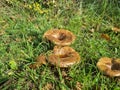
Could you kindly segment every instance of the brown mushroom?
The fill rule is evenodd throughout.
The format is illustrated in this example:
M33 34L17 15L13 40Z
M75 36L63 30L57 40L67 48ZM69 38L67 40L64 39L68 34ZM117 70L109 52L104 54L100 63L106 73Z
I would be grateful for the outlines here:
M61 29L55 29L51 30L48 30L43 36L43 38L45 38L53 43L57 45L63 46L72 44L76 37L73 35L73 33L67 30Z
M72 48L67 46L61 47L63 46L55 46L53 50L53 53L58 56L61 57L65 57L72 53L73 52L74 52L76 51Z
M102 57L104 58L100 58L97 64L98 69L104 73L105 74L111 77L116 77L120 76L120 59L109 58L107 57Z
M42 64L46 64L46 59L45 55L41 54L37 57L37 58L35 63L32 64L28 67L35 69L38 67L40 67Z
M59 66L59 67L63 68L68 67L74 64L79 63L80 59L80 56L79 55L75 50L68 46L61 47L59 46L55 46L53 51L53 55L52 53L48 58L48 62L49 62L53 65Z

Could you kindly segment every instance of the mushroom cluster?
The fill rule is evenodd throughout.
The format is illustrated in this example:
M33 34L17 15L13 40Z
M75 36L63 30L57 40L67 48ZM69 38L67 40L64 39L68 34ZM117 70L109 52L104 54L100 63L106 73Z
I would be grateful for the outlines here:
M67 30L61 29L56 29L52 30L48 30L48 31L44 33L43 37L44 39L49 41L55 44L53 51L53 53L49 55L48 54L47 60L50 64L63 68L65 68L77 63L79 63L80 59L80 57L78 53L79 52L77 52L72 48L68 45L71 45L74 41L76 37L75 36L73 33ZM30 65L30 68L36 68L42 65L42 64L46 64L46 56L44 55L39 55L36 61L36 63Z
M62 68L66 68L74 64L76 64L80 62L80 58L79 53L74 50L74 49L69 46L70 45L74 42L75 38L76 38L73 33L67 30L59 29L55 29L53 30L48 30L48 31L44 33L43 38L45 38L45 40L49 40L51 42L55 44L53 45L55 45L51 54L46 58L46 56L42 54L38 56L36 63L35 63L31 65L30 64L30 68L36 68L42 65L42 64L46 64L46 61L50 63L52 65L57 66ZM105 74L111 77L120 77L120 59L111 58L105 57L101 57L103 58L100 58L97 64L98 69L101 71Z
M58 66L63 68L68 67L74 64L79 62L80 58L79 54L74 49L69 46L70 45L73 43L76 37L75 36L73 33L67 30L61 29L56 29L52 30L48 30L48 31L44 33L43 38L44 38L55 44L53 51L53 52L52 54L48 56L48 62L52 64L53 65Z

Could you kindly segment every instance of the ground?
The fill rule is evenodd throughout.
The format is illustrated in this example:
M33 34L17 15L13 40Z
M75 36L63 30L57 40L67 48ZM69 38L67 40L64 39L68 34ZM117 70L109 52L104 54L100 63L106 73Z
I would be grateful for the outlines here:
M82 1L77 5L75 1L72 5L70 1L66 2L62 1L56 4L56 8L51 8L47 7L48 12L40 12L40 13L29 10L24 7L24 4L16 5L15 6L7 3L5 1L1 0L0 7L0 89L3 90L51 90L67 90L81 90L79 89L86 90L120 90L120 83L119 78L109 77L100 72L97 67L96 64L101 57L120 58L120 31L112 28L120 28L120 2L117 0L110 1L106 0L98 0L93 2L91 1L88 2ZM36 57L40 54L43 53L49 54L53 47L48 43L45 42L42 38L43 35L47 30L56 28L61 29L66 29L70 31L75 34L76 38L75 42L70 46L78 52L81 58L80 63L71 67L67 69L60 69L62 68L52 66L48 64L35 69L30 69L29 66L31 63L35 62ZM47 8L43 6L45 10Z

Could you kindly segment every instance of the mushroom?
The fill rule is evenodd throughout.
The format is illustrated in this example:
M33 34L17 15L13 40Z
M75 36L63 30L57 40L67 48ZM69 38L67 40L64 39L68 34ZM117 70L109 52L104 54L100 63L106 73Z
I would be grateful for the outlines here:
M43 38L45 38L53 43L57 45L63 46L72 44L76 37L73 35L73 33L67 30L61 29L52 29L54 30L49 30L46 32L45 33L43 36Z
M97 64L98 69L104 73L105 74L111 77L116 77L120 76L120 59L109 58L107 57L102 57L104 58L100 58Z
M64 47L60 46L55 46L53 50L53 53L58 56L61 57L65 57L69 55L71 53L76 51L72 48L67 46Z
M46 58L44 54L40 54L37 58L35 63L32 64L28 67L35 69L38 67L39 67L43 64L46 64Z
M68 46L63 46L65 47L59 46L55 46L53 50L53 54L51 54L48 58L48 62L49 62L53 65L60 66L58 67L64 68L68 67L74 64L79 63L80 59L80 56L79 55L75 50Z

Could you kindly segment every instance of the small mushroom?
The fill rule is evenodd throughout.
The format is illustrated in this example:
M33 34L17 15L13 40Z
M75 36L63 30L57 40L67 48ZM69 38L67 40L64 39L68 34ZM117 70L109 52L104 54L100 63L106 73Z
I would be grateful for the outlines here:
M98 69L104 73L105 74L111 77L116 77L120 76L120 59L108 58L109 57L104 57L100 59L99 60L97 64Z
M63 46L72 44L76 37L75 37L73 33L67 30L61 29L56 29L52 30L49 30L46 32L45 33L43 36L43 38L45 38L53 43L57 45Z
M53 65L60 66L58 67L64 68L68 67L74 64L79 63L80 59L80 56L79 55L75 50L68 46L61 47L59 46L55 46L53 51L53 55L52 53L48 58L48 62L49 62Z
M39 67L44 64L46 64L46 59L45 55L41 54L37 57L37 58L35 63L32 64L28 67L35 69L38 67Z

